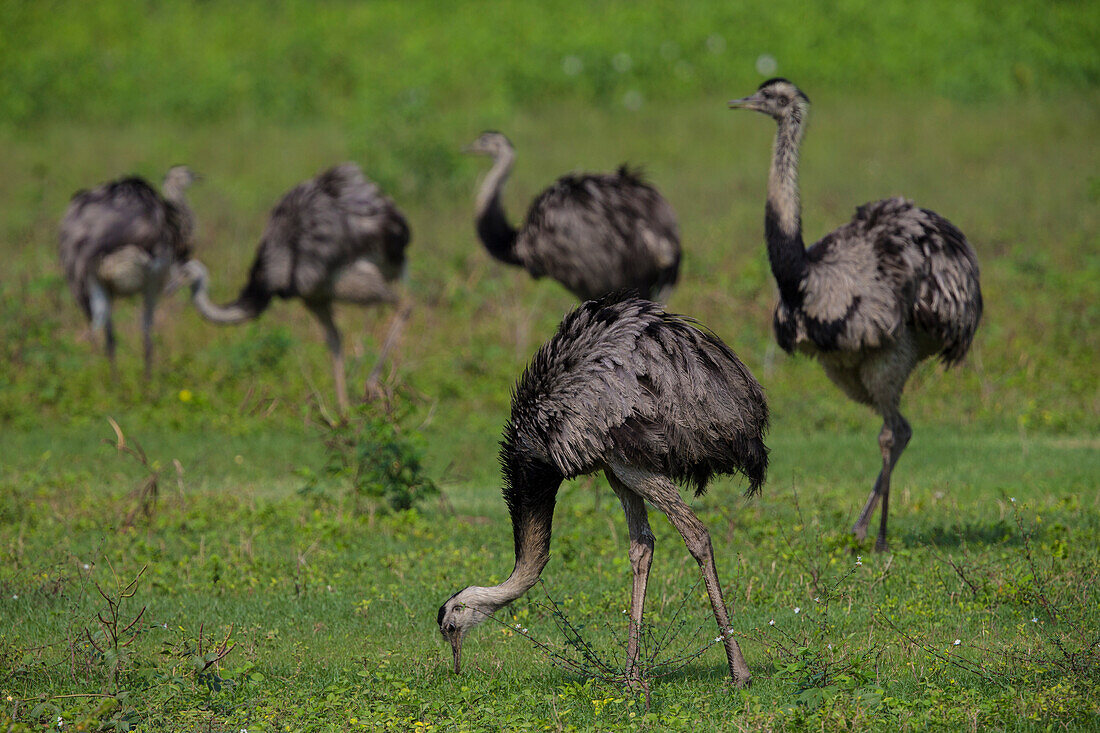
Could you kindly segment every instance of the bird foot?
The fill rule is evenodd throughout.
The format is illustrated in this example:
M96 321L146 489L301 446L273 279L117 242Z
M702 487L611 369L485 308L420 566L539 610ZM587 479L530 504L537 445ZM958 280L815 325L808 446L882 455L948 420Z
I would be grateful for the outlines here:
M867 527L857 523L851 528L850 532L859 543L866 539L867 531Z
M874 548L875 552L883 553L885 552L889 552L889 547L888 543L885 538L880 536L876 540Z

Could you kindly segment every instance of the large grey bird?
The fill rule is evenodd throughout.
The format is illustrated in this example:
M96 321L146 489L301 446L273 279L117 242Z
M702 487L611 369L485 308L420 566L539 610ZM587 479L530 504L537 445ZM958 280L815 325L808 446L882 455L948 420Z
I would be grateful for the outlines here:
M798 177L799 151L810 100L793 84L781 77L764 82L754 95L729 102L730 107L755 110L773 117L778 124L768 185L765 218L766 248L781 297L773 317L777 341L786 352L798 351L818 357L828 375L850 398L873 407L884 419L879 441L883 465L872 491L851 531L861 540L865 538L871 514L881 499L882 507L876 550L887 549L887 519L891 474L913 431L900 412L900 398L907 379L919 361L937 354L947 366L960 361L968 351L983 311L976 255L963 234L945 218L900 197L860 205L851 221L807 248L803 245Z
M650 185L624 165L614 174L564 175L533 200L523 225L518 231L508 222L501 200L501 190L512 169L515 157L514 147L502 133L488 131L464 150L493 157L493 165L476 198L476 222L478 234L490 254L500 261L525 268L535 279L547 276L559 282L583 301L621 290L631 290L648 299L666 300L677 280L681 256L678 223L671 205Z
M92 331L104 331L106 353L114 369L116 344L112 320L113 299L141 293L143 298L142 325L146 379L151 375L153 347L152 330L156 305L174 268L190 256L195 220L183 193L197 177L185 166L175 166L166 173L162 196L144 179L137 177L123 178L74 194L61 222L59 232L59 258L71 291L91 324Z
M749 479L748 494L756 493L764 481L769 457L763 439L769 417L763 392L751 373L722 341L684 317L665 313L658 304L633 297L585 302L564 318L555 336L537 351L515 388L500 453L505 485L503 493L513 523L515 567L504 583L489 587L470 586L456 593L440 607L437 619L441 633L452 644L455 672L459 672L462 641L471 628L533 587L548 561L556 491L563 480L603 470L625 511L629 535L633 582L627 654L627 678L642 683L637 662L644 601L654 542L647 518L646 500L663 512L681 534L691 555L700 564L734 683L745 686L751 676L732 633L721 590L708 531L680 495L674 481L691 485L700 496L714 474L741 473Z
M333 319L332 304L339 301L365 305L397 302L398 296L389 285L403 274L411 231L405 218L392 201L351 162L331 168L297 186L284 195L271 212L246 284L234 302L216 306L208 296L209 272L202 263L194 259L182 268L182 281L191 280L193 303L204 318L219 324L237 324L256 318L266 309L273 297L299 298L322 325L331 354L338 403L342 413L348 408L341 335Z

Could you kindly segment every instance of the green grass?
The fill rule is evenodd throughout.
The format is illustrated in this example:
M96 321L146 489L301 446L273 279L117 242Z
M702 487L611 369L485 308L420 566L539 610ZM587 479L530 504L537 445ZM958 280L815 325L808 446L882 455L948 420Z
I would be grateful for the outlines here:
M733 718L746 727L836 726L1025 728L1060 723L1087 727L1099 722L1095 678L1066 675L1038 661L1059 654L1053 643L1062 631L1036 600L1013 509L1030 532L1048 595L1088 630L1097 624L1096 600L1083 585L1095 571L1100 511L1093 483L1100 466L1096 442L1039 437L1022 446L1019 438L983 435L961 440L958 431L934 430L919 436L898 471L892 507L894 551L889 555L864 554L858 568L845 533L873 469L866 435L834 439L782 426L774 431L772 479L763 497L745 502L736 483L721 481L693 505L712 529L734 623L757 681L748 692L728 692L723 655L711 648L680 671L653 684L651 708L615 687L593 683L561 670L507 627L488 622L471 635L465 673L456 679L448 671L449 650L434 630L434 609L450 592L468 583L499 582L511 566L511 541L503 505L488 486L451 487L448 504L388 517L352 515L338 493L302 497L290 490L282 465L295 440L282 435L257 455L246 480L230 460L207 469L201 489L189 478L182 493L168 480L151 521L120 529L138 475L103 445L81 470L51 458L5 479L0 652L10 665L0 690L24 701L11 708L22 720L40 699L47 702L31 719L79 721L99 700L50 699L51 694L112 691L100 663L77 643L104 603L90 585L127 581L146 568L128 613L146 605L147 630L133 643L121 686L131 692L123 705L150 730L200 728L209 718L226 730L339 730L410 726L417 720L438 728L543 727L720 727ZM564 487L559 497L552 561L544 575L547 589L591 642L618 658L629 580L624 531L617 506L601 480L595 494L585 482ZM689 649L705 646L713 633L693 563L667 522L659 518L649 620L666 629L685 594L687 624L676 643ZM778 632L805 639L807 657L820 652L852 660L856 671L816 696L805 670L774 648ZM236 645L219 671L227 686L215 694L171 651L194 645L201 628L209 643L230 634ZM542 642L561 643L538 588L501 615ZM889 628L886 618L936 649L988 665L990 680L962 671L912 646ZM998 652L1026 648L1035 665L1004 670ZM943 557L961 566L981 591L971 591ZM820 598L836 583L824 632ZM169 457L147 442L151 457Z
M254 731L382 729L1040 729L1100 727L1096 594L1100 405L1094 357L1100 352L1100 109L1094 4L925 3L919 7L845 2L806 8L718 3L509 6L466 4L447 14L418 3L210 4L15 4L0 13L0 160L0 600L0 730L103 729ZM520 155L505 200L514 219L539 190L564 171L640 163L679 212L686 258L669 308L699 318L732 346L765 386L773 414L771 475L761 497L746 502L736 481L723 479L693 505L711 529L734 624L756 679L749 691L729 691L722 653L710 648L652 686L651 706L617 686L563 670L507 626L487 622L467 640L465 673L453 678L434 612L460 586L501 581L512 565L512 543L495 454L514 379L574 301L560 286L493 263L475 240L470 207L485 162L457 152L487 126L507 132ZM131 171L155 178L182 161L207 176L190 195L199 220L197 253L211 268L215 300L229 299L242 283L271 204L292 185L341 159L356 160L394 196L413 224L410 293L416 307L387 379L408 395L427 470L444 494L408 513L362 512L346 486L327 478L321 413L333 400L328 361L318 328L298 303L277 303L254 325L210 327L179 297L161 305L153 381L142 382L135 304L118 305L120 374L114 380L58 273L55 226L73 190ZM778 353L769 327L775 294L761 238L771 122L723 107L758 83L752 64L768 52L815 102L803 157L804 225L811 241L847 220L858 203L900 193L948 217L968 234L981 263L986 312L969 359L958 370L922 365L902 402L915 435L894 476L889 556L854 547L846 533L878 470L875 416L844 399L815 363ZM546 583L500 615L553 646L564 640L544 606L547 590L600 652L620 664L630 573L621 510L601 477L562 487ZM678 648L703 649L715 635L693 561L660 516L648 617L657 630L678 628ZM350 385L363 384L385 332L389 313L345 308L338 315L348 340ZM117 656L93 652L106 600L146 568L122 609L123 626L144 606L139 636ZM148 517L140 511L145 469L114 450L110 416L147 449L160 494ZM228 636L233 651L204 672L202 657ZM562 69L571 54L584 66L574 78ZM613 71L617 53L630 55L630 69ZM629 91L642 95L636 111L622 104Z

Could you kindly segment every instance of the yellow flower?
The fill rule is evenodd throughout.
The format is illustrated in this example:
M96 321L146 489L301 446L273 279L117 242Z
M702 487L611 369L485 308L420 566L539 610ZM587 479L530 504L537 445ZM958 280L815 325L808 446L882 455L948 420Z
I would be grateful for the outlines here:
M179 398L181 402L188 403L192 401L193 395L191 391L185 388L179 391Z

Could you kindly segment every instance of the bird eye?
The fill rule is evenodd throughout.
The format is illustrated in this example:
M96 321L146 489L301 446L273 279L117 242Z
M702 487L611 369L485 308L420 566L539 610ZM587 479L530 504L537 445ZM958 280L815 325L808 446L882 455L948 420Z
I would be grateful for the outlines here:
M780 97L778 101L779 106L784 107L789 103L789 99L784 97Z

